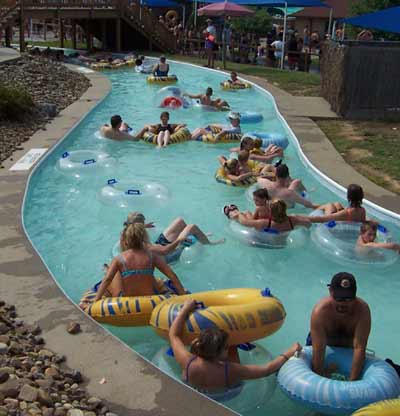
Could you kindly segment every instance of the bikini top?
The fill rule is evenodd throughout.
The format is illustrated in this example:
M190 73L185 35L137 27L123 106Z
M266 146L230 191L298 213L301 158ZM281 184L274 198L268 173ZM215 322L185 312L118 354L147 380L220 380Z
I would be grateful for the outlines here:
M188 383L189 383L189 368L193 361L197 359L198 358L197 356L193 356L189 361L186 367L185 382ZM225 385L225 386L228 390L229 387L228 378L228 361L225 361L224 364Z
M268 226L263 230L266 231L272 230L276 231L280 232L279 231L273 228L271 228L272 222L272 217L270 217L269 219ZM292 230L294 230L294 227L291 219L288 215L287 219L289 223L291 231Z
M365 221L366 212L364 208L361 207L357 208L348 208L346 209L347 221L352 222L356 221L353 219L354 215L354 210L359 209L361 209L363 213L364 217L364 220L362 221Z
M149 266L148 268L140 269L133 269L129 270L127 267L125 259L122 253L120 256L119 257L124 270L121 273L122 278L125 278L130 276L139 275L149 275L154 276L153 256L151 252L148 252L149 260Z

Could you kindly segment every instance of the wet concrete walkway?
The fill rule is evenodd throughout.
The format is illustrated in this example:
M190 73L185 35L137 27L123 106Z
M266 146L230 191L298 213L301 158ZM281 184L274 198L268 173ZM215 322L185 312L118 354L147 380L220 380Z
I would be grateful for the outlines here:
M0 64L5 62L14 60L19 58L20 56L19 52L11 48L0 47Z

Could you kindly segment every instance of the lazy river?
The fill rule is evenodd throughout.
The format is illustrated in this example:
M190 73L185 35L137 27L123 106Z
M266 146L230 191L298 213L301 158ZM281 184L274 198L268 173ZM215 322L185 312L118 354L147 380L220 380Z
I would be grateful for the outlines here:
M287 317L283 326L276 334L257 342L275 356L296 341L303 344L309 330L310 313L315 303L328 292L326 285L334 274L340 271L349 271L357 277L358 295L370 304L373 322L369 345L380 357L399 361L400 337L397 326L400 261L385 268L337 261L325 253L308 237L303 247L271 250L243 245L229 234L227 220L222 211L224 204L235 203L242 209L253 209L242 188L229 187L216 182L214 176L218 166L217 155L229 155L230 144L216 145L194 142L173 145L161 150L143 142L115 142L99 138L96 132L114 114L119 114L136 130L145 124L158 123L161 109L157 107L156 96L160 86L147 84L145 76L130 69L106 72L112 84L112 91L37 167L31 177L24 204L23 219L27 234L56 280L70 298L78 302L83 292L103 277L102 265L110 261L113 246L118 238L128 211L139 210L146 214L147 220L154 221L158 234L174 217L183 216L187 222L198 224L202 229L213 233L213 238L227 237L224 245L204 247L195 257L177 263L174 268L184 285L193 292L238 287L270 288L286 307ZM241 126L243 131L275 132L287 135L291 141L285 153L292 177L300 177L310 191L310 199L317 203L339 200L345 205L344 193L315 172L303 158L294 135L276 109L272 96L257 87L240 91L222 91L218 85L227 75L185 64L171 63L171 72L179 77L178 87L192 93L200 93L208 86L213 87L216 95L227 100L235 111L259 111L265 116L261 123ZM104 203L99 196L101 188L112 178L138 180L145 183L156 182L168 188L168 198L159 205L150 200L127 208ZM101 169L94 175L77 178L62 172L57 168L57 162L65 151L89 150L107 153L117 161L111 170ZM292 402L277 388L273 394L251 407L252 397L244 394L241 400L225 404L247 415L308 415L313 413ZM125 328L107 327L110 331L137 352L150 360L157 358L167 344L149 328ZM215 122L224 123L226 113L203 111L194 108L171 111L171 122L187 123L189 130ZM367 206L369 215L375 217L390 230L396 240L400 239L400 226L398 220ZM291 213L310 213L308 209L297 207ZM251 405L243 410L241 401Z

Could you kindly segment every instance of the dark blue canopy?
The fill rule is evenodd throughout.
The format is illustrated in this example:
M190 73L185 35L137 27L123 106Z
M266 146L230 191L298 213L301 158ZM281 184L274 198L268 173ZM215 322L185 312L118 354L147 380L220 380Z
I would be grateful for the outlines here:
M342 22L361 27L380 30L388 32L396 33L400 33L400 6L397 6L379 11L362 15L356 16L342 20Z
M168 7L175 8L180 7L183 5L171 0L141 0L141 4L146 5L150 7Z
M229 0L230 2L238 4L247 5L254 5L274 7L285 7L285 3L287 3L287 7L331 7L319 0L286 0L288 1L280 0ZM218 3L224 0L202 0L202 2L209 3Z

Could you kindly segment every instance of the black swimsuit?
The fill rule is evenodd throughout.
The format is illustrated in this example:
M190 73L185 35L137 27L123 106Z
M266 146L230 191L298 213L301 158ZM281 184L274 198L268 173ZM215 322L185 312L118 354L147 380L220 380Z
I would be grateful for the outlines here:
M167 124L166 126L159 124L157 126L156 132L157 134L161 132L169 131L171 135L172 133L173 135L174 129L171 124Z

